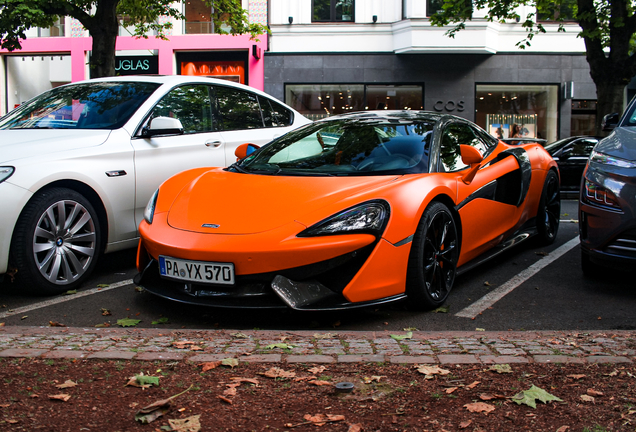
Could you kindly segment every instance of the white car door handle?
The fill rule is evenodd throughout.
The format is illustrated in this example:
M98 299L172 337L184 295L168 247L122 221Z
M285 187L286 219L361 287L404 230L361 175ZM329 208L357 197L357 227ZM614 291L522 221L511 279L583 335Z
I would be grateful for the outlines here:
M222 145L222 142L220 141L208 141L210 142L205 142L205 145L208 147L212 147L216 148Z

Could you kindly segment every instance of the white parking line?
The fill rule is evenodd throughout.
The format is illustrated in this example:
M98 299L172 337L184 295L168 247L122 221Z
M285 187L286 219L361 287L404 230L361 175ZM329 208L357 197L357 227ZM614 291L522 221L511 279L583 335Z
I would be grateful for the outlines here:
M489 293L474 303L457 313L455 316L468 318L472 319L494 304L506 295L537 273L542 269L556 260L579 244L579 238L578 236L564 244L511 279L499 287Z
M65 295L41 302L10 310L6 312L0 313L0 319L15 315L26 313L33 310L76 299L82 297L94 294L133 284L133 280L129 279L109 285L108 287L95 288L83 291L70 295Z

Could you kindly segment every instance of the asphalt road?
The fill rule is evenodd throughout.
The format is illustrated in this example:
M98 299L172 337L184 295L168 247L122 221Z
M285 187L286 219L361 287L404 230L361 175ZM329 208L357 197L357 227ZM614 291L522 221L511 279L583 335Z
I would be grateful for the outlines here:
M171 302L137 290L130 281L135 273L135 250L104 256L93 276L77 294L46 298L20 296L20 286L4 282L0 288L0 323L7 325L48 326L51 322L74 327L116 326L119 319L130 318L141 320L137 327L204 329L221 328L229 329L326 330L397 330L410 329L438 331L443 330L595 330L636 329L636 274L606 270L603 278L591 280L584 277L580 268L580 252L578 246L577 201L565 200L562 204L562 221L556 243L546 248L538 248L530 244L522 244L491 261L457 278L447 304L448 312L412 312L399 303L370 309L317 313L300 313L292 311L246 311L196 307ZM168 323L158 323L161 318ZM111 315L103 315L105 309Z

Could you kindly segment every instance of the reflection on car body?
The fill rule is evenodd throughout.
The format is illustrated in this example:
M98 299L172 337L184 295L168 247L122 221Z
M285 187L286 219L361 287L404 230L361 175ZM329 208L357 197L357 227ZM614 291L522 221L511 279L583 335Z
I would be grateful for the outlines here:
M150 199L140 230L136 283L152 293L181 302L224 307L287 307L303 310L332 309L364 306L405 299L415 308L433 308L445 303L456 275L534 235L545 244L555 240L559 224L560 201L557 165L539 143L508 146L466 119L437 113L405 111L371 111L331 117L302 127L266 145L227 169L201 168L183 172L166 181ZM203 262L218 268L219 276L235 280L234 284L210 283L200 270ZM179 263L170 272L161 262Z
M632 269L636 260L636 98L632 100L609 136L603 139L594 147L585 170L579 197L579 232L580 236L582 269L584 273L591 276L603 275L605 265L625 269ZM611 116L614 123L618 115L614 113L604 119L606 125Z

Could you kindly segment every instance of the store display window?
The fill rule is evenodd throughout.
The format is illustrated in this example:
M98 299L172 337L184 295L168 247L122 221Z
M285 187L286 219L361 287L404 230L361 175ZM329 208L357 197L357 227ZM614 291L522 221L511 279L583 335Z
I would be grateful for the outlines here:
M558 136L558 103L559 85L531 85L515 84L511 85L477 84L476 89L476 99L475 103L476 111L475 122L483 127L495 137L503 139L510 139L518 137L543 139L548 142L555 141Z
M285 97L285 102L309 118L315 120L333 115L356 111L385 109L390 110L418 110L423 108L423 87L419 85L375 85L353 84L291 84L286 86Z

